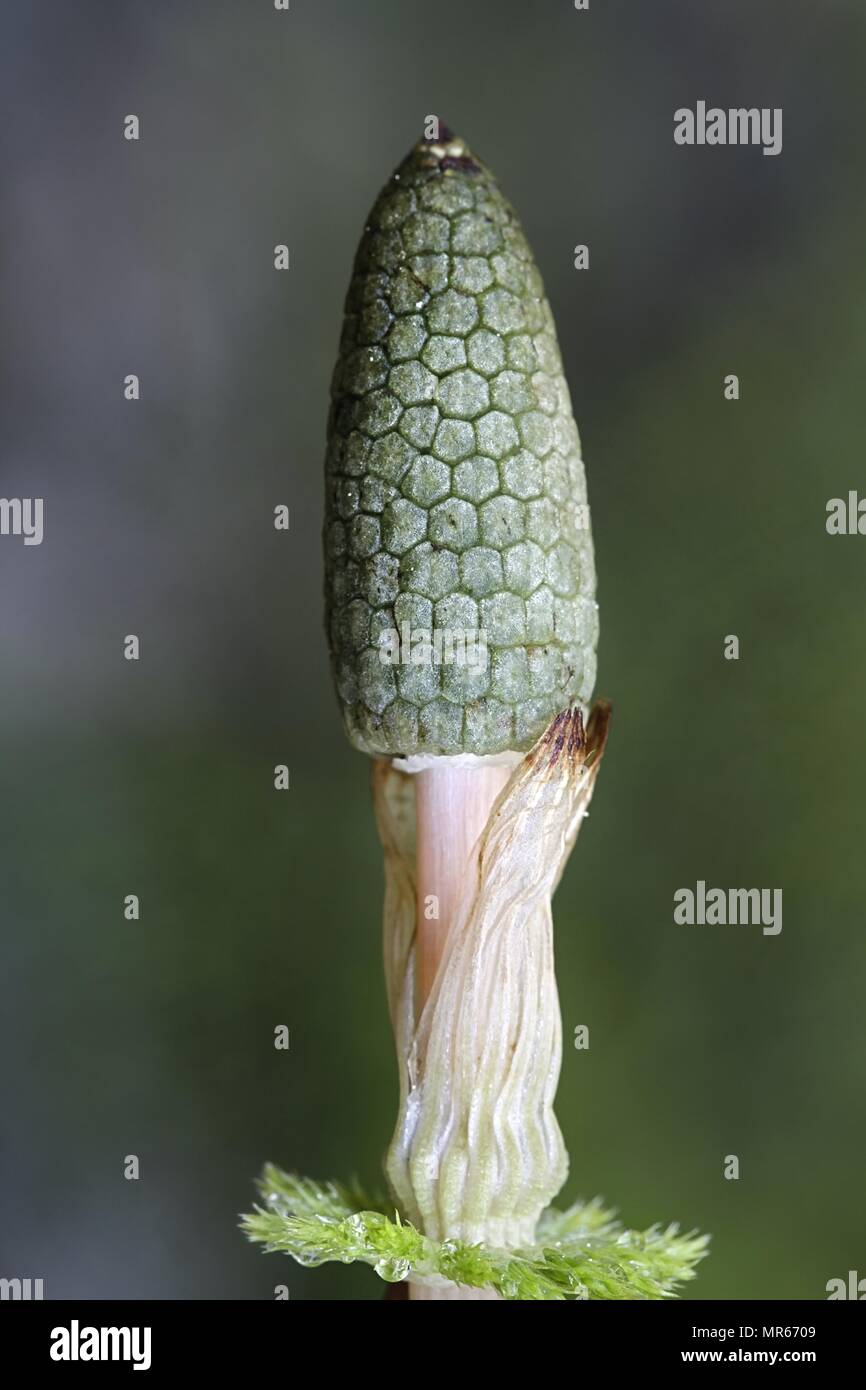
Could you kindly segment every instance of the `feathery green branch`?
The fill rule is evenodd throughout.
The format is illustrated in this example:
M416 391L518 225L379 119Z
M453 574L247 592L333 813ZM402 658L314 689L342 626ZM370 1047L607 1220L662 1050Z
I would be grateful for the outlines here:
M626 1230L599 1200L573 1204L566 1212L548 1208L538 1226L538 1244L515 1252L447 1240L440 1242L425 1237L387 1204L365 1196L358 1187L303 1179L268 1164L257 1186L264 1204L242 1218L241 1225L249 1239L269 1250L288 1254L305 1267L315 1267L330 1260L367 1263L384 1281L446 1281L476 1287L493 1287L505 1300L641 1300L671 1297L677 1284L694 1277L694 1267L707 1251L708 1237L694 1232L682 1235L676 1225L654 1226L643 1232Z

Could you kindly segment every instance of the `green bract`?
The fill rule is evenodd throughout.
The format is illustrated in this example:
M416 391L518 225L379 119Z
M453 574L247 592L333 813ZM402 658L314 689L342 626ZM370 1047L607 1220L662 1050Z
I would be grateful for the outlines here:
M459 140L443 134L440 142L419 142L389 181L370 214L355 261L332 392L326 468L326 604L334 677L349 737L363 751L393 755L491 753L529 748L557 713L574 704L586 707L594 686L597 631L594 566L583 464L550 308L519 221L489 172Z

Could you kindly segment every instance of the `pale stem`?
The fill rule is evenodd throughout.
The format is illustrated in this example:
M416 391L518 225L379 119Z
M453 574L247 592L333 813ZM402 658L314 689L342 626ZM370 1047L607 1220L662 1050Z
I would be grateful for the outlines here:
M432 988L454 918L460 904L473 889L478 873L478 842L488 820L492 806L511 775L512 767L495 765L472 768L441 767L415 773L417 846L416 967L416 1018L420 1014ZM498 1300L499 1296L492 1290L452 1285L435 1287L409 1283L410 1300Z
M420 1013L433 985L455 912L475 883L478 869L477 843L487 823L493 803L508 780L512 770L507 765L472 768L438 767L415 774L417 846L416 1018Z
M478 1288L461 1285L449 1284L442 1286L427 1286L409 1283L409 1297L411 1301L468 1301L501 1301L500 1296L493 1288Z

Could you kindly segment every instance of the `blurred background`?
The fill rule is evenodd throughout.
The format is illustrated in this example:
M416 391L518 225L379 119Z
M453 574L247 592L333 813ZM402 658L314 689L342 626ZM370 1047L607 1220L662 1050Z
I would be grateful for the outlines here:
M566 1046L557 1108L573 1161L566 1197L602 1193L632 1226L672 1219L713 1232L712 1253L686 1297L824 1298L827 1279L866 1272L863 789L866 778L866 538L826 535L826 501L865 485L866 313L863 5L772 0L624 0L577 13L570 2L297 0L282 14L268 0L58 5L37 0L2 16L3 497L45 497L44 544L0 538L0 900L3 914L0 1275L44 1278L46 1298L268 1299L281 1281L296 1299L380 1299L383 1287L369 1270L329 1266L311 1273L248 1245L235 1227L264 1159L313 1175L375 1180L396 1112L396 1076L380 969L381 863L368 794L369 762L347 746L331 691L320 611L322 470L328 388L354 247L378 189L436 112L492 166L523 219L553 305L586 455L598 561L601 632L599 690L616 705L610 746L591 814L554 906ZM697 103L784 108L784 152L674 146L673 111ZM674 926L673 893L696 883L784 889L784 929ZM291 791L273 791L274 764L291 767ZM290 246L291 271L274 272L273 245ZM589 244L590 272L573 270L574 244ZM589 1052L568 1046L578 1023L590 1026ZM140 375L141 401L123 400L126 374ZM271 524L278 503L292 508L288 535ZM739 374L741 400L724 401L723 377ZM122 658L127 633L141 637L140 662ZM126 894L140 895L141 921L123 919ZM740 661L723 660L725 635L740 636ZM137 144L121 135L129 112L142 122ZM140 1181L123 1180L127 1154L140 1157ZM274 1051L276 1025L290 1028L290 1051ZM728 1154L740 1157L739 1181L722 1176Z

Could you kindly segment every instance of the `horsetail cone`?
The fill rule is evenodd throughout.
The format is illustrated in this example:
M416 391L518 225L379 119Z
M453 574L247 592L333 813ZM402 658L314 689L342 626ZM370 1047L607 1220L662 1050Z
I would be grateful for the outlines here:
M381 193L365 226L349 289L329 423L325 536L327 616L335 681L349 737L358 749L374 755L373 796L385 863L384 947L387 989L399 1065L400 1104L385 1167L393 1196L411 1223L429 1237L521 1249L532 1243L540 1215L565 1178L568 1158L552 1108L561 1059L561 1027L555 981L550 901L592 795L608 723L603 704L584 722L594 681L597 628L594 564L580 446L549 307L522 228L490 173L460 140L443 131L415 146ZM416 1277L411 1297L449 1296Z
M559 712L575 705L585 713L594 686L597 615L594 562L583 463L551 312L521 224L491 174L462 141L441 128L439 141L419 141L390 179L372 208L355 260L332 391L326 467L326 611L335 683L349 737L358 750L390 756L488 754L529 749Z

